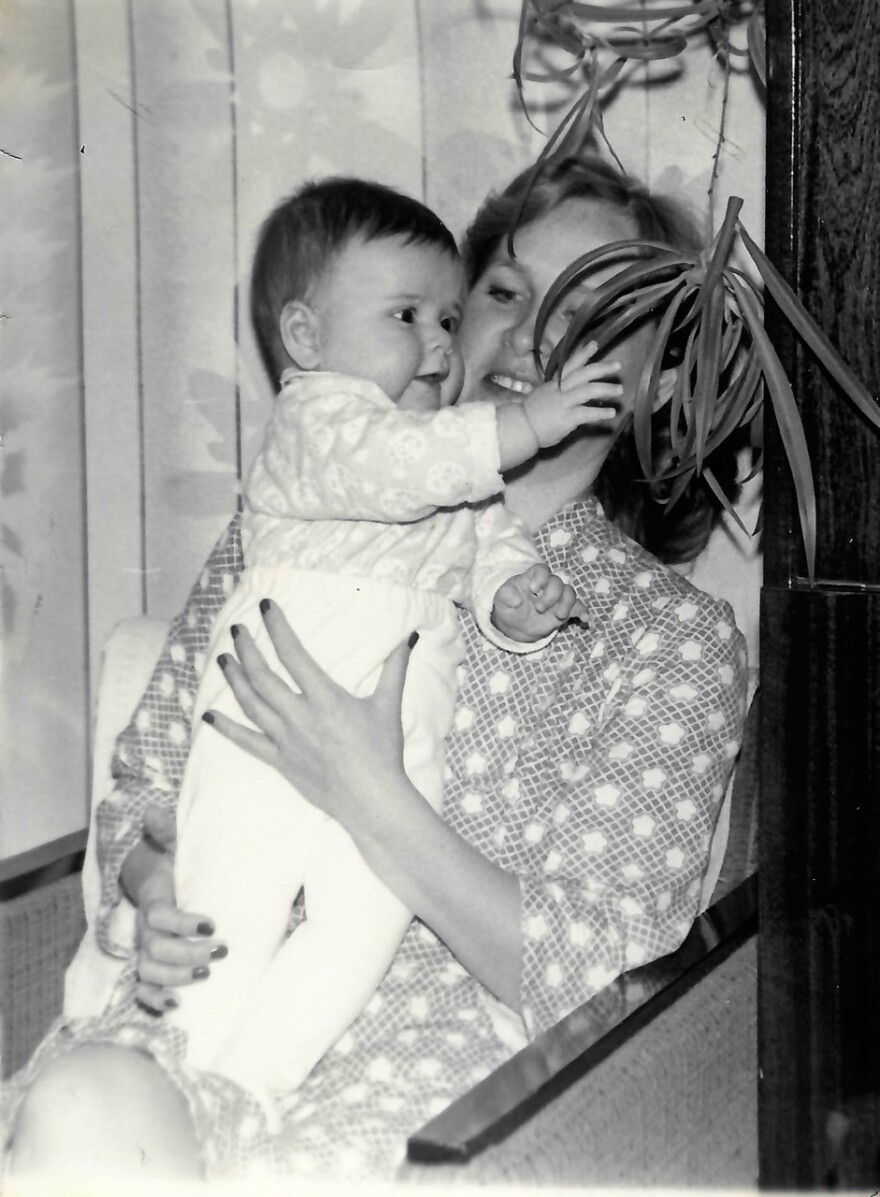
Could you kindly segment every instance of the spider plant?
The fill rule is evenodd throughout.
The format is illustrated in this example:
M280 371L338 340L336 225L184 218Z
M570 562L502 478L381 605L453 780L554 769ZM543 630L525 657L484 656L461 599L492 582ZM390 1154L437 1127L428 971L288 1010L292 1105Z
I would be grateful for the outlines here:
M612 243L579 257L553 282L535 322L535 355L548 378L561 369L572 350L589 336L601 349L652 315L655 329L635 397L633 423L636 448L646 480L670 483L665 502L673 504L699 474L725 507L740 522L706 460L730 437L747 428L760 469L763 402L769 396L794 482L809 579L814 579L816 543L816 496L806 437L789 380L764 327L762 289L732 262L737 244L744 250L785 321L868 421L880 429L880 405L849 367L739 220L742 199L732 196L717 235L702 252L688 252L639 238ZM591 132L603 133L600 102L603 92L618 79L627 59L670 56L681 52L687 41L680 22L687 17L690 31L709 31L726 54L731 50L725 31L731 20L749 15L749 49L760 75L763 71L763 31L760 7L737 0L705 0L650 9L599 6L566 0L524 0L513 70L521 95L523 78L556 79L582 69L588 82L566 113L534 164L535 179L544 167L577 151ZM565 334L546 362L540 362L539 347L550 314L561 297L602 267L618 265L618 273L596 287L574 315ZM654 459L651 416L659 375L673 344L680 348L680 360L670 400L671 459L659 468ZM523 74L524 41L534 29L574 56L574 64L540 76ZM584 31L577 22L643 21L648 12L656 27L619 26L602 36ZM614 62L600 70L598 49L614 50ZM518 214L511 225L510 244L513 253Z

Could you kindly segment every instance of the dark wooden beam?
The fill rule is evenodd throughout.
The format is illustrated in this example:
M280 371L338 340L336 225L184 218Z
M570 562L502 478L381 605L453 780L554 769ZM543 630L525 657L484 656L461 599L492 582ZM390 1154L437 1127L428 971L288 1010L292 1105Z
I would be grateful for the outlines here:
M770 307L767 322L793 378L807 433L819 493L817 581L806 581L791 487L772 420L768 421L765 484L765 583L762 599L761 662L762 675L759 990L759 1123L760 1177L762 1188L876 1189L880 1184L880 574L880 435L853 412L819 367L803 354ZM767 0L769 75L768 94L766 235L768 252L844 356L876 395L880 371L880 5L874 0Z

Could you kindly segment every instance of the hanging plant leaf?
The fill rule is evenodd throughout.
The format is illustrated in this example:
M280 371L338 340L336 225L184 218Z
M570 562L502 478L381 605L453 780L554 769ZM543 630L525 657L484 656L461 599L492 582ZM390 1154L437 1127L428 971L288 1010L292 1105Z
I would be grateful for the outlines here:
M638 251L642 260L628 268L636 272L629 277L639 281L659 269L672 270L676 267L691 266L694 259L659 242L630 239L602 246L579 257L554 280L539 308L536 320L536 343L540 343L540 338L549 316L563 296L582 278L588 277L591 270L604 263L632 257ZM608 282L613 286L618 275Z
M620 21L643 21L647 16L652 20L676 20L697 15L710 13L716 16L731 5L723 0L697 0L693 3L648 10L638 5L602 6L572 0L565 6L572 14L583 19L599 23L606 23ZM537 7L545 9L546 1L542 5L541 0L533 0Z
M729 498L717 480L711 468L707 466L702 470L702 476L722 507L744 533L748 536L749 532Z
M653 61L676 57L687 49L687 39L681 36L652 36L640 30L621 27L615 34L606 38L597 39L622 58L645 61ZM619 37L617 33L628 33L630 37Z
M747 46L752 65L762 84L766 90L766 30L763 9L759 7L754 11L747 24Z
M732 273L731 282L751 333L755 350L758 355L794 483L809 578L814 578L816 541L816 505L814 485L807 444L799 411L788 379L764 328L762 314L753 292Z
M639 379L631 416L634 444L646 482L668 507L674 506L698 473L725 509L739 522L707 460L733 436L744 430L753 449L752 477L763 462L763 404L769 396L792 474L809 575L814 577L816 525L815 490L801 417L788 379L763 325L763 302L758 286L731 262L738 237L782 316L857 409L875 427L880 428L880 403L854 374L740 222L741 199L733 195L713 243L700 254L683 254L657 242L631 239L604 246L582 256L557 278L542 302L536 322L535 357L541 366L539 348L552 314L567 292L588 282L592 271L617 269L580 304L545 365L548 378L560 369L576 345L589 336L603 349L653 315L657 325ZM527 191L545 166L579 151L584 136L591 132L603 140L621 166L605 133L600 96L619 80L625 63L677 57L695 35L708 36L729 82L730 59L748 55L761 82L767 77L763 5L734 0L695 0L652 8L640 3L593 4L567 0L523 0L513 74L522 97L522 42L532 31L573 59L528 78L562 80L583 71L587 83L538 157ZM652 440L652 409L672 343L680 356L669 400L670 460L659 461ZM746 22L746 50L730 43L730 27ZM602 71L598 50L615 56L611 66ZM724 131L722 126L710 187L712 193ZM578 28L578 20L600 28Z
M706 445L710 433L718 395L720 390L722 337L724 306L724 296L720 275L710 290L701 289L703 302L696 351L697 366L693 398L693 417L694 421L696 466L699 471L702 467Z
M739 230L743 244L754 262L769 292L790 325L858 409L876 427L880 427L880 407L875 399L837 352L829 340L773 265L748 234L741 224Z
M598 93L599 77L595 75L591 85L571 106L539 155L536 161L526 187L512 219L507 241L508 251L511 257L515 257L514 244L514 236L524 209L535 183L546 165L551 162L558 148L573 144L579 147L584 138L585 131L589 126L591 113ZM575 131L575 137L569 142L569 134Z
M728 202L724 220L707 254L708 262L705 267L700 294L695 309L695 314L699 314L704 304L713 293L721 279L730 257L737 232L737 218L743 202L739 197L731 196ZM698 268L695 272L695 282L700 273Z
M667 279L653 286L638 287L640 281L651 282L658 274L657 266L643 264L628 268L597 288L593 294L581 304L572 318L563 338L554 349L547 366L547 375L552 376L561 361L566 360L573 348L583 341L585 331L591 329L600 351L631 325L639 323L646 314L663 305L663 300L681 285L681 279ZM550 314L549 308L545 318L536 324L536 344L541 344L546 322Z

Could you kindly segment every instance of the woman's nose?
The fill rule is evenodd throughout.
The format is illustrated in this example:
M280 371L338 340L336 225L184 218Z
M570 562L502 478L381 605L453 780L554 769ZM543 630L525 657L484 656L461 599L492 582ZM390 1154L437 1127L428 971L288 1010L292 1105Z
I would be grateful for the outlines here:
M536 320L539 305L534 305L518 322L510 327L505 335L508 344L513 352L519 357L530 355L534 348L534 340ZM547 351L548 347L552 348L552 340L545 328L541 344L542 353Z

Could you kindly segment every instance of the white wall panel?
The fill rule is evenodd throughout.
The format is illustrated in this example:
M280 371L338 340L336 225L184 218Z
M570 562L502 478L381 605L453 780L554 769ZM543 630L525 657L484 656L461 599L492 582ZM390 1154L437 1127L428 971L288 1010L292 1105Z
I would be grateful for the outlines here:
M93 677L101 645L116 620L141 611L168 616L177 611L210 545L233 511L240 477L253 457L272 397L258 362L247 311L249 265L256 231L269 208L308 177L344 172L379 178L427 200L459 235L484 194L533 160L544 140L522 117L510 78L520 0L29 0L4 21L0 147L20 156L2 156L1 305L13 318L0 324L3 376L6 710L5 838L0 846L6 855L83 824L86 788L89 647ZM623 87L607 112L609 134L629 170L704 207L721 96L717 70L704 49L679 66L651 66L649 87ZM759 240L762 232L763 114L750 82L743 73L733 83L717 213L732 190L746 198L745 222ZM528 92L535 123L550 131L554 93L533 83Z
M0 149L0 311L0 385L2 389L2 556L3 560L2 795L2 855L9 856L81 826L85 816L88 750L84 480L81 388L78 163L72 23L68 4L59 0L31 0L4 19L0 63Z

